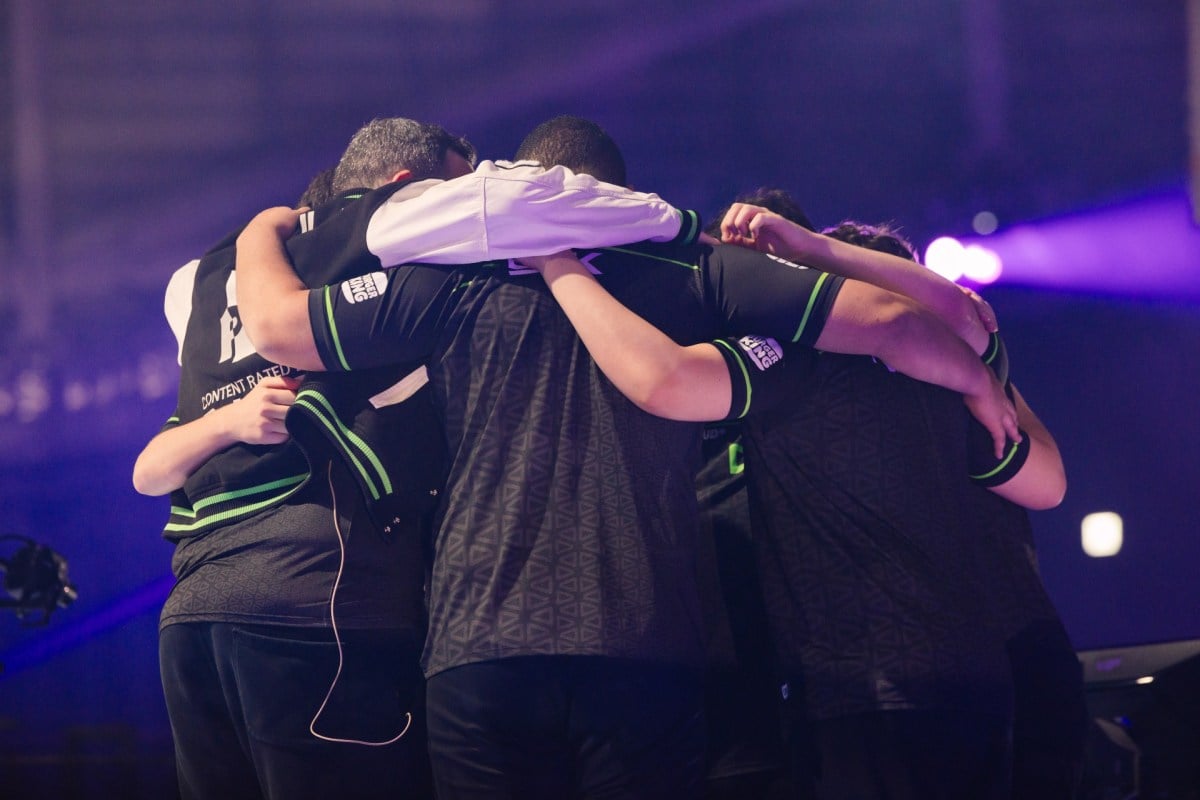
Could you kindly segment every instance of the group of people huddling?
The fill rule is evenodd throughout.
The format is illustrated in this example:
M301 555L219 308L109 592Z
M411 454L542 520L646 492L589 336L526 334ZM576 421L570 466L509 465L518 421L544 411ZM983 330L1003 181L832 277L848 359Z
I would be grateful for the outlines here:
M160 664L182 798L545 798L762 798L1071 798L1079 782L1087 718L1078 659L1038 576L1028 512L1060 503L1066 482L1056 443L1014 386L995 316L986 301L920 266L910 245L889 227L845 223L819 234L790 197L775 189L739 199L703 230L699 215L626 187L625 162L613 140L589 120L560 116L535 127L511 161L479 161L467 140L407 118L376 119L356 133L336 167L316 177L297 208L270 208L171 276L164 307L180 349L177 410L137 458L133 479L141 493L172 496L167 528L177 582L160 616Z

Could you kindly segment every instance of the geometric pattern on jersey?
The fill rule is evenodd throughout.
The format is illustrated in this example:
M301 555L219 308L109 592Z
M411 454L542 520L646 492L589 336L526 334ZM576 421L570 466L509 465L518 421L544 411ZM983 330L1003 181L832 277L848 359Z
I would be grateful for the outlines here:
M966 478L967 413L958 394L893 373L871 359L790 349L786 357L794 385L784 405L746 417L743 427L752 518L761 546L759 564L773 637L785 672L804 689L808 713L818 719L888 709L943 708L1005 714L1011 689L1002 638L988 612L987 572L972 544L981 531L967 498L976 488Z
M442 412L452 462L436 529L429 606L430 629L425 657L427 675L470 662L525 655L600 655L701 666L703 633L695 574L696 497L694 480L701 426L667 421L642 412L620 394L595 366L563 313L537 274L510 274L508 263L450 269L410 264L389 271L376 297L361 299L333 287L310 293L310 315L322 360L333 369L341 362L356 368L425 356L436 404ZM704 341L739 325L810 344L819 334L840 282L821 273L783 264L743 249L641 244L583 254L609 292L679 341Z

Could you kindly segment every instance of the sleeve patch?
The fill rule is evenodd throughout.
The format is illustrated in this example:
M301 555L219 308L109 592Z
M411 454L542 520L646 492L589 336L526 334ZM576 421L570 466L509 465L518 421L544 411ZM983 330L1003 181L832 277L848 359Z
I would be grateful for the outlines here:
M783 349L774 338L750 335L741 337L737 341L739 348L744 352L759 371L764 371L783 360Z
M352 304L380 297L386 289L388 284L387 272L379 271L349 279L342 283L341 290L343 295L347 302Z

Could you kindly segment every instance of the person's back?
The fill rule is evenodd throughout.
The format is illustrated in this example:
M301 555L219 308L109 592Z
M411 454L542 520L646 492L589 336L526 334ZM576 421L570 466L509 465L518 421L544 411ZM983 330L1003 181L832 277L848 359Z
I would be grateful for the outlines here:
M529 797L622 790L644 798L695 794L702 774L699 681L704 639L695 576L696 474L701 426L658 419L635 407L602 375L539 275L507 261L464 267L402 266L370 278L371 292L361 295L335 287L308 295L317 360L354 368L382 364L425 353L433 392L444 419L451 462L435 543L426 652L431 748L440 792L453 796L503 782ZM679 338L716 336L729 315L752 314L760 324L809 344L817 337L840 283L737 247L648 243L589 251L581 256L614 294ZM726 296L740 290L751 296L741 303ZM721 280L728 270L740 271L742 280Z
M440 524L433 581L444 589L431 597L431 631L427 670L432 673L469 661L532 653L603 656L697 665L701 640L693 582L689 578L695 498L691 479L697 459L698 427L648 416L623 397L598 370L537 273L510 275L509 263L497 263L466 285L430 363L431 382L446 422L451 451L457 453L446 485L451 501ZM591 261L612 291L640 307L687 291L691 271L654 269L650 259L603 250ZM695 330L707 325L697 301L689 314L677 314L676 328ZM676 248L653 249L686 260L696 256Z
M901 376L866 358L789 351L788 360L812 359L815 363L786 407L750 416L743 427L754 529L762 533L761 573L774 639L788 685L788 716L800 734L812 734L819 765L814 771L821 797L841 797L848 788L878 796L858 780L868 773L862 754L886 762L898 755L888 751L907 739L923 737L947 759L932 774L986 798L985 787L1004 787L1004 743L1010 694L1007 662L997 634L990 629L970 537L975 535L964 499L967 484L967 415L957 395ZM868 744L875 728L894 731L889 745L873 751ZM890 776L902 785L912 777ZM973 729L950 719L977 723ZM906 731L905 719L920 723Z
M398 365L335 382L302 379L297 370L267 360L256 350L240 321L233 235L172 277L165 307L180 345L180 391L175 414L137 459L133 483L146 494L172 493L171 515L163 534L176 545L172 565L178 580L160 615L160 663L182 797L326 797L339 791L359 797L392 796L403 790L421 798L432 794L424 735L423 684L417 659L424 632L425 536L444 460L429 391L410 381L406 392L397 391L412 368ZM340 163L355 168L340 197L308 216L310 221L349 216L362 178L374 185L388 181L395 158L408 159L426 175L442 175L451 149L464 161L473 156L469 145L435 126L397 118L373 121L356 133ZM315 267L306 277L319 283L336 277ZM313 182L312 197L329 193ZM390 452L378 459L371 447Z

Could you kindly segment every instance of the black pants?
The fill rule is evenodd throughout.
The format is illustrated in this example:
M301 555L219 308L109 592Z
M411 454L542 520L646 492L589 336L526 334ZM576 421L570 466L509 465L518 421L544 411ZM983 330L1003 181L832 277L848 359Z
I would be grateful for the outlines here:
M632 798L683 800L699 797L703 774L704 737L699 677L686 669L609 658L570 656L512 658L465 665L433 675L427 683L430 749L438 800L492 799L549 800Z
M308 730L337 672L337 650L327 630L213 623L170 624L160 632L160 666L167 708L172 728L182 798L211 800L332 798L432 798L425 734L421 675L413 642L387 632L352 632L343 634L344 667L333 693L313 728L326 738L383 742L401 732L413 714L408 732L394 744L375 746L321 740Z
M789 718L789 734L793 757L797 799L810 800L1009 800L1011 767L1008 723L1004 718L966 712L907 710L858 714L812 722Z
M1015 695L1013 735L1013 800L1069 800L1077 795L1082 775L1086 739L1091 720L1087 706L1081 665L1064 628L1058 620L1034 620L1006 644L1013 671Z

